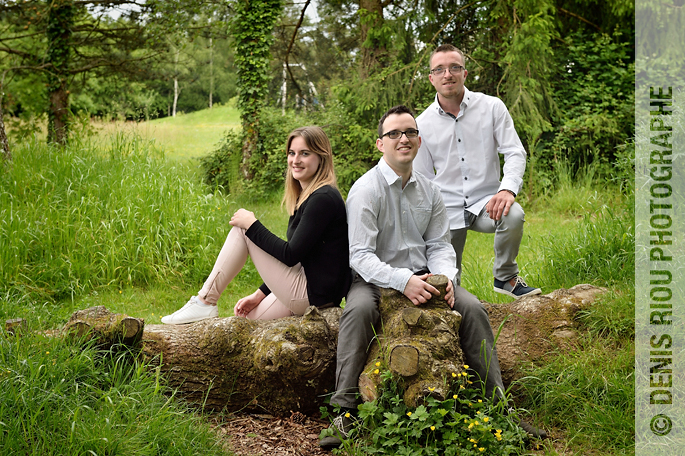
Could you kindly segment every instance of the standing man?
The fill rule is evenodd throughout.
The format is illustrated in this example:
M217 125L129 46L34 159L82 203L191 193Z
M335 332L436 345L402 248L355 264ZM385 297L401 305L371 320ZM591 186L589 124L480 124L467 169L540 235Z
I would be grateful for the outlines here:
M514 127L513 121L504 103L498 98L469 90L463 85L468 73L464 65L464 56L461 50L449 44L443 44L431 54L429 80L437 92L435 101L416 119L423 141L414 165L415 169L429 178L440 188L450 219L451 242L456 252L460 283L462 257L468 230L495 233L494 244L495 258L493 270L495 291L515 298L542 293L539 288L529 287L521 278L516 260L523 235L524 211L514 199L521 188L525 165L526 153ZM500 153L504 158L503 177L500 182Z
M462 315L459 337L466 363L485 384L487 396L503 399L504 391L493 335L487 312L476 297L458 285L455 253L450 244L449 219L438 188L422 175L413 172L412 163L422 142L412 113L406 106L396 106L383 115L379 122L377 146L383 155L377 165L356 181L349 192L347 200L350 264L355 276L347 296L345 309L340 320L337 352L336 391L329 403L342 407L342 414L333 421L337 436L321 438L320 446L327 448L338 447L351 430L358 403L358 380L367 359L367 352L374 338L379 319L380 288L393 288L403 293L417 306L426 303L432 295L438 295L439 291L425 281L430 274L442 274L450 278L444 298L448 304ZM535 436L542 437L547 435L522 421L521 426ZM481 354L482 341L486 346Z

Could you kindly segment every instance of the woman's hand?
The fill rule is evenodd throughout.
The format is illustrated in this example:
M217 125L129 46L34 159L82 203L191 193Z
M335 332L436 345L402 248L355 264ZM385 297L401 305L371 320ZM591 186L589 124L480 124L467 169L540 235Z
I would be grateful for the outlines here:
M255 308L259 305L266 296L259 288L254 293L248 296L241 298L236 304L234 308L234 313L236 316L245 317Z
M242 208L235 212L230 221L229 224L233 226L241 228L247 230L257 220L253 212L252 212Z

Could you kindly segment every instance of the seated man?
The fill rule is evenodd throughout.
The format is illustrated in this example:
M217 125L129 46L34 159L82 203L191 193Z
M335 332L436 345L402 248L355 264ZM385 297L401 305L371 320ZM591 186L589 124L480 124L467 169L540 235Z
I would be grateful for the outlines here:
M400 291L416 305L421 305L440 292L425 281L430 274L442 274L450 278L444 300L463 316L459 333L466 362L485 383L487 396L504 400L504 391L492 331L487 313L477 298L456 283L457 273L455 253L450 243L449 220L438 188L421 174L412 172L412 163L421 143L413 113L406 106L396 106L383 115L379 123L377 145L383 156L377 165L361 177L351 188L347 201L350 249L350 265L355 274L340 322L337 352L336 391L330 402L342 406L343 412L334 422L338 436L347 438L358 403L358 380L367 359L367 350L372 342L379 319L380 288L392 288ZM329 435L319 442L323 448L333 448L341 445L341 438ZM547 435L522 422L521 427L539 438ZM483 340L486 346L485 357L480 353Z

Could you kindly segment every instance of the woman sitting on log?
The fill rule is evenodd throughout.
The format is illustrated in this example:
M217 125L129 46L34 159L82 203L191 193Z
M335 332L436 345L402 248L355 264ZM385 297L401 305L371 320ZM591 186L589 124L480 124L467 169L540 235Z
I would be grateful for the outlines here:
M337 187L330 142L323 130L315 125L296 129L290 133L287 142L287 169L283 202L290 214L286 242L273 234L256 219L254 213L241 208L232 216L230 223L233 227L230 231L213 268L202 289L179 310L161 319L165 324L184 324L218 316L217 302L222 292L243 267L249 254L264 283L254 293L239 300L234 308L235 315L252 319L273 319L303 314L310 304L321 308L339 305L349 288L351 277L348 261L349 252L345 203Z

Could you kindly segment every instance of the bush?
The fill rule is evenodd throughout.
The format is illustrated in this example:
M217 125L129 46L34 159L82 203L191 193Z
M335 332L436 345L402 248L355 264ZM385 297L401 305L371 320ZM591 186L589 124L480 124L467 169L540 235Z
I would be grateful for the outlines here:
M285 151L285 144L288 134L296 128L308 125L317 125L323 128L329 138L333 150L336 172L340 189L345 194L356 180L375 164L381 155L375 147L376 125L365 127L355 124L339 105L334 105L327 110L299 113L288 111L285 117L279 109L265 107L260 120L258 153L252 156L250 166L254 176L252 181L248 183L241 179L239 170L242 157L242 135L230 130L219 149L201 160L206 184L216 188L221 188L231 193L245 192L251 197L260 198L282 191L287 162Z

